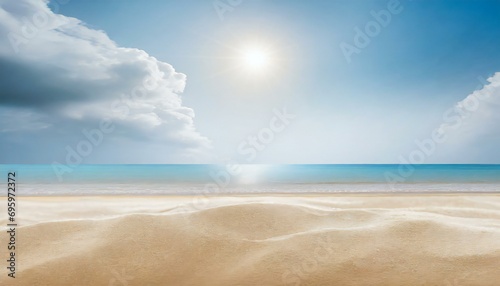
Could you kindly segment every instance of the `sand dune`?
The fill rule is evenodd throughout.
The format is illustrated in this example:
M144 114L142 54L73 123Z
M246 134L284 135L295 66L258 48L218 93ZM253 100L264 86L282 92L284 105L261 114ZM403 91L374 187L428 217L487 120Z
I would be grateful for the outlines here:
M18 247L18 271L16 280L7 277L5 269L0 279L0 285L499 285L500 275L500 196L383 196L235 197L210 199L201 207L193 197L127 198L21 198L19 210ZM1 231L0 236L2 243L7 239L6 231ZM2 217L2 226L7 221Z

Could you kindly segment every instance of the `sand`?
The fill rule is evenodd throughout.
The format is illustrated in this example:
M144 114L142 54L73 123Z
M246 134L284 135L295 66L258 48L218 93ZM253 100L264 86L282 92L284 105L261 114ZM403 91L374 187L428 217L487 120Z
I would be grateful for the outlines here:
M17 279L8 278L5 266L7 235L5 214L1 216L0 246L2 258L0 285L277 285L500 285L500 196L489 195L409 196L352 196L278 196L216 197L208 200L194 197L83 197L19 198L17 238ZM5 198L0 203L5 206Z

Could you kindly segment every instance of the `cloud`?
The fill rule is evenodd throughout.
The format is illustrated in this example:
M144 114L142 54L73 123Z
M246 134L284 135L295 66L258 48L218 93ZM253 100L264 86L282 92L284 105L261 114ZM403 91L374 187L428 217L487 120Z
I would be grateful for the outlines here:
M82 128L91 128L98 125L103 118L109 118L116 126L116 131L108 136L137 141L152 142L174 152L198 153L210 147L210 141L196 131L193 120L195 111L184 106L180 95L186 85L186 76L178 72L170 65L160 61L139 49L120 47L109 38L105 32L89 28L80 20L51 12L48 1L34 0L0 1L0 117L9 118L0 122L1 139L13 137L7 133L16 133L17 138L28 132L31 139L36 131L42 131L39 136L59 134L58 140L65 137L77 137ZM12 122L19 122L18 129L11 126Z
M458 161L463 162L494 163L500 161L500 155L497 150L500 145L500 131L499 127L500 117L500 72L499 71L482 83L484 86L470 94L460 101L452 108L445 112L443 118L444 122L438 129L441 133L446 135L447 137L442 153L449 158L448 161Z

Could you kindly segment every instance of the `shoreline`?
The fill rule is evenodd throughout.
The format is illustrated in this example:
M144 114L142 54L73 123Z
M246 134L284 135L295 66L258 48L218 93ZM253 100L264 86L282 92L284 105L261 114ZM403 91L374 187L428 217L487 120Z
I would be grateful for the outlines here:
M198 194L123 194L84 195L79 194L71 195L18 195L17 198L35 199L82 198L142 198L146 199L157 198L179 198L202 197L210 199L215 198L240 197L294 197L300 198L303 197L347 197L351 196L358 197L394 197L402 196L409 197L413 196L417 197L428 196L436 196L441 197L452 196L500 196L500 191L490 192L432 192L396 192L392 193L388 192L344 192L328 193L320 192L298 193L251 193L247 194L243 193L223 193L206 195ZM5 200L8 196L4 195L0 196L0 200Z

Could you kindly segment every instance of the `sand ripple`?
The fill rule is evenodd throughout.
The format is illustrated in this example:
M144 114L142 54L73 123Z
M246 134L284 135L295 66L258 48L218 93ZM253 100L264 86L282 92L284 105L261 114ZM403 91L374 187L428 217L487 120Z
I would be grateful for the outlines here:
M19 267L15 284L3 274L0 279L0 285L499 285L500 275L500 196L475 196L359 197L268 197L214 198L203 209L193 208L192 198L124 198L60 199L57 207L52 199L26 199L20 213L24 222L18 230L18 246ZM6 232L1 231L0 241L6 241Z

